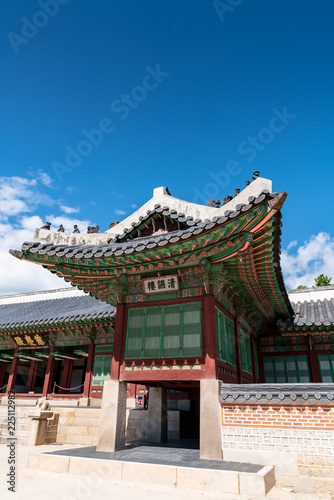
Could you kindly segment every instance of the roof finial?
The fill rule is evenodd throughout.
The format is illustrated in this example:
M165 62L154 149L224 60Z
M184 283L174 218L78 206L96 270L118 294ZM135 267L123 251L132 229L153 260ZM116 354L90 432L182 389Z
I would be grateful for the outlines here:
M259 177L260 173L259 171L255 171L253 174L252 179L254 180Z

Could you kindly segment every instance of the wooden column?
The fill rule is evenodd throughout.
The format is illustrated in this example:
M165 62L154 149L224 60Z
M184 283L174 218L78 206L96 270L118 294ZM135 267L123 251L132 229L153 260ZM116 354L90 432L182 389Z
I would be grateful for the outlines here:
M68 389L70 384L72 372L73 360L69 359L65 359L64 362L64 367L61 381L60 386L65 388ZM70 394L70 391L61 389L60 392L62 394ZM69 354L69 350L68 348L68 352Z
M93 344L89 346L88 356L86 366L85 380L84 382L83 397L88 398L89 396L91 384L93 368L94 354L95 348L94 344Z
M6 396L7 396L9 392L14 390L16 377L18 368L19 360L19 359L15 354L19 352L19 348L15 349L14 357L12 363L10 372L8 380L8 383L6 391Z
M310 378L312 383L320 383L322 382L320 368L318 360L317 352L316 352L312 350L308 352L308 359L310 371Z
M122 352L123 340L126 335L125 327L126 323L126 304L118 304L117 308L115 325L115 329L113 350L113 354L112 358L110 378L113 380L119 380L120 369Z
M135 384L131 383L129 387L129 392L128 390L127 397L131 399L133 398L134 400L136 396L137 384Z
M37 361L32 360L30 364L28 378L26 388L25 390L27 394L28 393L33 390L35 384L37 368Z
M242 383L241 382L241 358L240 349L239 328L239 323L236 317L234 320L235 346L236 362L236 363L238 384Z
M46 372L43 387L42 397L46 397L49 392L50 394L51 388L51 384L53 372L55 358L51 355L54 350L53 346L51 347L49 352L49 356L47 364Z
M218 368L217 363L217 351L216 330L215 307L215 297L212 295L205 295L202 300L202 337L203 355L205 358L206 379L217 379L218 374L217 372Z

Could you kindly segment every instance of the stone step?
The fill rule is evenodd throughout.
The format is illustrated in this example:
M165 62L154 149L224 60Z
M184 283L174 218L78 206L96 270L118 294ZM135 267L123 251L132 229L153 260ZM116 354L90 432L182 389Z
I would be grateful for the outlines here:
M28 461L28 468L46 470L51 472L66 473L87 476L95 475L100 478L104 476L117 481L144 483L154 485L186 488L221 493L239 494L251 496L258 498L265 497L270 490L275 484L275 475L273 466L265 466L256 473L202 468L182 467L174 465L163 465L124 461L108 460L51 454L42 454L30 453Z

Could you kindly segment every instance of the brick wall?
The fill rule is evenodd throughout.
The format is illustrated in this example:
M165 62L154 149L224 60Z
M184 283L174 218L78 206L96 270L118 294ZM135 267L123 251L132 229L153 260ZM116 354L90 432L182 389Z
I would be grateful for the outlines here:
M277 476L307 476L311 478L334 478L334 386L330 384L310 384L306 386L299 384L274 384L270 385L254 384L240 386L222 384L220 392L222 431L222 442L224 459L250 461L271 465L275 465Z
M334 408L321 406L306 406L276 405L270 406L266 405L256 406L244 406L246 405L234 406L224 405L222 408L222 426L228 426L259 427L268 426L272 428L284 428L305 429L334 430Z

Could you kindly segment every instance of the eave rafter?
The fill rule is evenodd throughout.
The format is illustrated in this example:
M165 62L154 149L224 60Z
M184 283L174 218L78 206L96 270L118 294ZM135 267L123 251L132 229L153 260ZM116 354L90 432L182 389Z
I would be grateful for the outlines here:
M277 248L279 244L278 213L286 195L282 193L270 200L263 194L254 205L250 205L244 211L236 212L229 216L206 222L203 229L199 228L190 236L181 234L159 243L148 243L145 248L141 241L134 247L109 245L86 250L90 258L85 257L85 247L74 247L69 252L51 245L29 244L18 257L41 265L76 286L112 305L117 305L125 294L133 291L137 293L141 291L137 279L144 276L174 273L181 275L192 274L193 281L200 283L206 294L211 286L215 295L226 294L242 316L256 322L273 322L280 316L289 316L289 301L284 295L285 290L283 282L279 282Z

